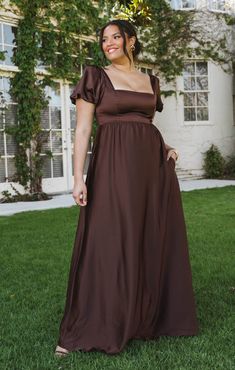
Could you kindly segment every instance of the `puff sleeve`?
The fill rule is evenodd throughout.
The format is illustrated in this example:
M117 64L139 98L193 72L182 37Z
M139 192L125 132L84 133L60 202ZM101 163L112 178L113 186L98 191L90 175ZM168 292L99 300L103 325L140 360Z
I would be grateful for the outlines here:
M161 99L160 84L159 78L155 76L156 86L156 91L157 99L155 109L155 111L157 111L161 112L163 109L164 104L163 103Z
M81 78L76 85L70 97L72 103L76 105L76 99L82 98L83 99L88 102L95 104L99 102L100 93L101 89L100 69L96 66L86 66L84 70L84 72Z

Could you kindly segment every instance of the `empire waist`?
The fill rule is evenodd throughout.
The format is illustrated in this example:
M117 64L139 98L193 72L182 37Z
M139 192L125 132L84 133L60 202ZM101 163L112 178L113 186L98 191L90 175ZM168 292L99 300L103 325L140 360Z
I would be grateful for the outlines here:
M107 112L96 112L96 119L98 124L101 125L112 122L140 122L148 124L153 122L153 116L151 115L144 114L140 112L133 112L127 113L121 114L123 113L115 114L107 114Z
M101 126L111 123L115 123L114 122L118 123L122 123L124 124L130 122L134 123L134 122L146 124L152 124L152 120L145 117L146 118L140 117L134 117L130 118L122 117L113 117L107 120L107 118L104 120L97 120L98 125Z

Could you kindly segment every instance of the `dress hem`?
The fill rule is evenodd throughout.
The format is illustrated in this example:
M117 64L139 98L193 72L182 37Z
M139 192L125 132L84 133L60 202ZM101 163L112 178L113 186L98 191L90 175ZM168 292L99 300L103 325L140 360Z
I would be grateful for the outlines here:
M64 348L70 352L78 352L78 351L82 352L99 351L104 352L107 354L117 354L121 353L126 346L129 341L134 340L141 340L145 341L156 340L160 338L158 337L170 337L181 336L179 337L188 336L194 336L198 335L199 329L197 328L193 328L195 329L183 330L178 330L167 332L160 332L154 335L150 336L133 336L127 339L123 345L118 349L110 350L106 349L96 346L91 346L83 347L83 348L79 346L71 347L61 344L61 342L58 342L58 345Z

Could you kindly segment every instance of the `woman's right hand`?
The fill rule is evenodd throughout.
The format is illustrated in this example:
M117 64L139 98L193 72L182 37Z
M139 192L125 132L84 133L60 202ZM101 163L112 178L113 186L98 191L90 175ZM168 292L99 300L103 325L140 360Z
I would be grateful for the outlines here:
M73 188L73 192L72 195L77 205L84 206L88 205L87 204L87 188L85 183L81 178L81 180L75 183Z

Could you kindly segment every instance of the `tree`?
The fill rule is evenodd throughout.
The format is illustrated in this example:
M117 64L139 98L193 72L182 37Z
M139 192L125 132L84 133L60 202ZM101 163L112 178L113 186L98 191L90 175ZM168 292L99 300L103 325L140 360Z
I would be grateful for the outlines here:
M111 18L113 17L129 19L138 27L140 39L144 45L144 61L156 64L159 71L167 82L172 81L177 76L181 74L184 66L185 59L192 57L202 58L206 60L210 59L221 65L224 70L231 71L231 63L233 59L232 26L234 23L234 17L228 15L211 13L204 10L188 11L174 11L166 0L121 0L117 1L109 0L107 9Z

